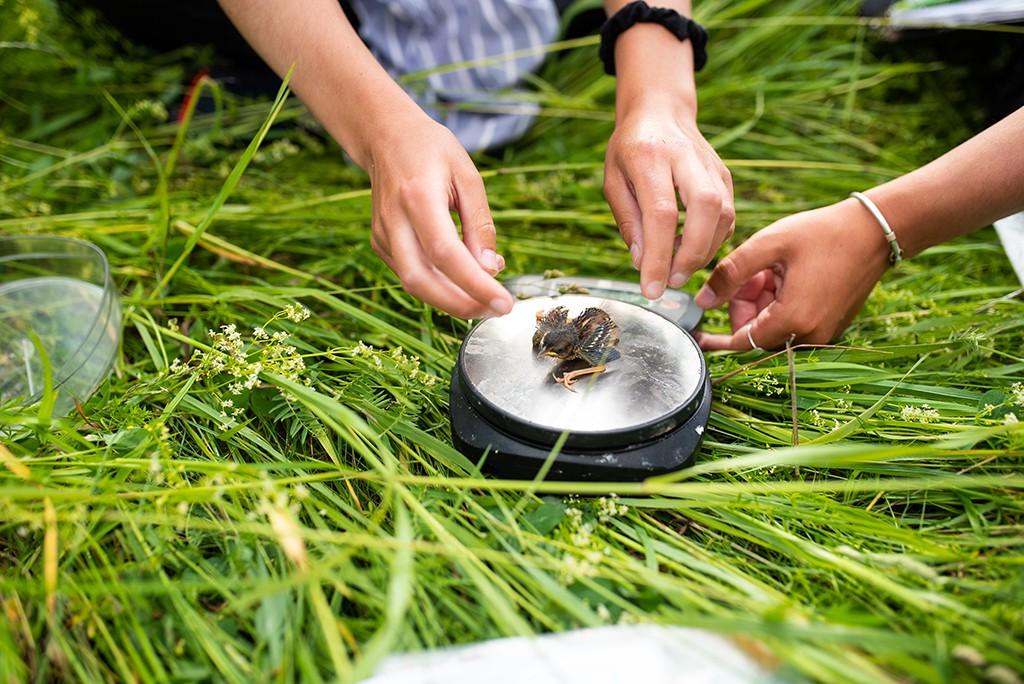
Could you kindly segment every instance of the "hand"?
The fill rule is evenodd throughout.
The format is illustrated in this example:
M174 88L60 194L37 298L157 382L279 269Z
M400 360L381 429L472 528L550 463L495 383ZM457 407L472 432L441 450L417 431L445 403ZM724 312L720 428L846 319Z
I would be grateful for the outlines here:
M732 235L735 225L732 179L728 170L697 128L692 111L669 98L650 98L642 103L625 108L609 141L605 163L604 192L623 239L630 250L634 266L641 272L641 285L646 298L655 299L662 295L666 286L681 287L695 271L709 263L723 242ZM688 211L681 237L677 237L679 218L677 194Z
M396 274L405 290L422 300L454 315L465 318L504 314L511 310L514 298L492 277L504 268L504 259L496 253L496 235L483 181L467 153L452 133L423 115L417 114L412 121L397 122L388 128L395 133L380 139L372 150L368 171L371 177L373 212L371 244L376 252ZM458 211L462 228L462 239L451 216L451 211Z
M787 217L759 232L719 262L694 301L703 308L714 308L728 301L733 335L701 334L698 340L705 350L751 350L751 338L760 348L771 349L781 347L790 339L797 343L827 344L839 336L859 310L887 267L889 248L880 228L866 209L852 198L839 203Z

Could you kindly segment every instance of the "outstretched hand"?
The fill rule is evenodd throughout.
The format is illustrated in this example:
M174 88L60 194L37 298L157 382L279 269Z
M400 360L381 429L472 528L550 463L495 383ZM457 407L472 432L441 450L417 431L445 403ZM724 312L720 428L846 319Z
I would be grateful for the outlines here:
M604 192L623 239L630 250L634 266L641 272L641 287L646 298L655 299L662 295L666 286L681 287L695 271L709 263L723 242L731 236L735 225L732 179L728 170L698 130L692 115L680 110L675 103L645 103L628 110L617 124L606 152ZM677 237L679 218L677 194L687 210L681 237Z
M757 233L719 262L694 301L704 309L714 308L728 302L732 334L700 334L699 341L703 349L744 351L752 349L751 341L764 350L778 348L790 341L797 343L827 344L842 334L886 269L889 250L881 230L867 211L853 199L829 206L786 217Z
M375 251L396 274L405 290L422 300L456 316L468 318L509 313L513 304L513 296L493 277L504 268L504 259L496 253L496 234L482 178L463 147L449 130L423 116L409 125L392 127L393 135L378 142L368 170L371 178L373 210L371 243ZM457 211L462 227L462 238L450 214Z

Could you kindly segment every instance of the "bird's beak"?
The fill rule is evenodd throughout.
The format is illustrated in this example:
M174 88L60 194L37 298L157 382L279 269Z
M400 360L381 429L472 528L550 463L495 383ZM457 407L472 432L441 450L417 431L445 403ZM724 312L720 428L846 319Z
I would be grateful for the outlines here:
M542 355L549 357L558 357L557 353L553 351L547 351Z

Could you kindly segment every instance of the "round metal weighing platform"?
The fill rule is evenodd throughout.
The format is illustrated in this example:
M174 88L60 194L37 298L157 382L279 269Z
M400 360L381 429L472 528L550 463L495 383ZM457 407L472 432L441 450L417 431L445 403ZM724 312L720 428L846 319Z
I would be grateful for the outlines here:
M567 295L555 297L536 297L518 302L509 314L481 322L465 337L451 383L451 414L453 441L461 451L476 462L486 453L483 469L503 477L530 478L537 473L562 435L568 433L547 479L620 481L641 479L689 465L701 440L710 410L711 396L709 373L703 355L693 338L675 323L646 308L619 300L583 295ZM558 360L536 356L531 346L537 313L559 305L568 308L570 320L589 306L604 309L620 327L619 357L609 362L605 373L579 378L572 393L553 379L564 371Z

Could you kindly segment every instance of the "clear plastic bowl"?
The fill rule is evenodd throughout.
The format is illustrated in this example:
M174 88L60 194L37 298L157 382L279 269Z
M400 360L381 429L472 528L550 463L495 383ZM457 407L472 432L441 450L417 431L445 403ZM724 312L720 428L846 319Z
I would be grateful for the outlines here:
M83 402L97 389L110 372L119 343L121 318L119 300L111 278L107 258L96 245L75 239L46 236L0 237L0 403L36 403L45 393L47 360L57 395L53 415L64 415L71 411L76 401Z

